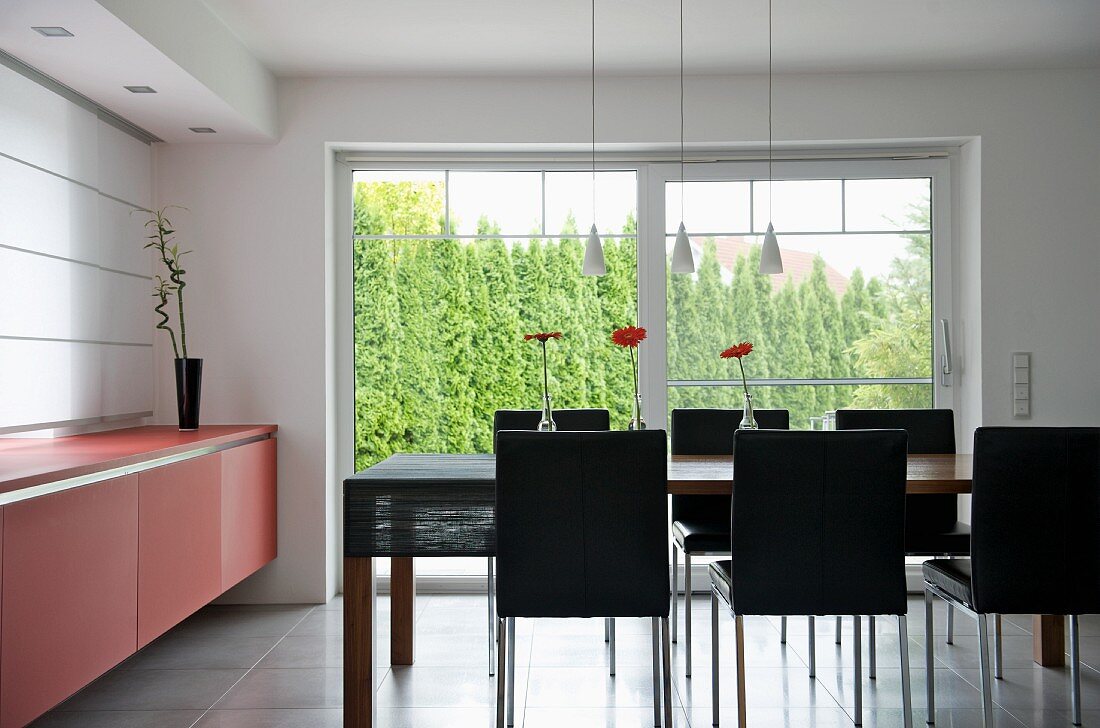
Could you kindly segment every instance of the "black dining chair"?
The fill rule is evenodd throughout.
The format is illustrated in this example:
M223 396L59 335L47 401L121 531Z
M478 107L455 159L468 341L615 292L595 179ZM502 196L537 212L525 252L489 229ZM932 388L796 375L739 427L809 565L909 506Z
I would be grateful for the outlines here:
M671 584L672 588L672 641L677 642L678 563L678 550L684 554L684 607L686 676L691 677L692 656L691 649L692 624L691 619L691 556L729 554L730 534L730 497L709 495L672 495L671 499L673 540ZM676 408L671 411L671 454L676 455L731 455L733 448L733 436L743 416L743 410L695 408ZM789 430L789 412L784 409L754 410L754 417L762 429ZM786 621L784 617L781 630L781 642L786 643Z
M608 409L561 409L553 411L553 417L559 431L606 431L610 429L610 415ZM541 417L541 410L497 410L494 414L493 432L494 436L494 452L496 452L496 434L503 430L513 430L536 431ZM494 601L494 557L488 557L487 576L488 629L489 639L489 675L493 676L495 663L494 654L495 633L494 624L495 616ZM605 625L605 641L610 643L610 664L611 674L615 674L615 659L614 628L612 620L606 620Z
M855 725L862 725L861 615L896 615L898 622L902 680L903 720L906 728L912 727L907 633L903 541L906 477L906 433L901 430L825 431L791 432L759 430L736 432L734 447L734 482L731 524L731 560L711 563L712 683L713 725L719 724L718 675L718 618L719 598L729 606L735 618L735 658L739 728L746 728L746 706L743 617L747 615L853 615Z
M923 494L906 497L905 551L907 556L933 556L966 557L970 552L970 526L959 520L957 495ZM909 435L908 448L910 454L956 454L953 409L842 409L836 411L836 426L838 430L857 429L905 429ZM875 625L872 617L869 621L869 674L875 678ZM949 604L946 642L952 645L954 634L954 610ZM836 643L840 644L840 621L838 617ZM995 618L1000 632L1000 615Z
M994 725L989 658L988 614L1025 613L1069 616L1072 724L1081 725L1080 670L1078 615L1100 613L1100 530L1096 527L1100 514L1100 428L1030 428L980 427L974 433L971 530L973 535L970 559L937 559L924 562L926 634L933 634L933 599L939 597L977 618L984 725L990 728ZM935 721L934 657L931 639L926 641L928 724ZM995 640L995 677L1000 677L1000 639Z
M667 502L667 468L665 431L659 429L635 432L572 432L540 433L501 430L497 437L496 481L497 603L499 646L497 677L497 727L514 724L515 618L536 617L568 618L647 617L652 619L654 724L662 725L662 702L665 727L672 725L666 534Z

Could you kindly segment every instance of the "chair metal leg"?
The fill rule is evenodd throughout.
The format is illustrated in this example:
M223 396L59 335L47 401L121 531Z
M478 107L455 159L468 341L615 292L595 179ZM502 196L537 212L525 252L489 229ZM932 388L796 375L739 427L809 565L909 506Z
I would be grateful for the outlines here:
M712 590L711 595L711 635L712 683L711 688L712 696L712 725L719 726L719 620L719 600L716 592Z
M925 645L927 713L926 723L935 724L934 653L934 640L933 593L925 588Z
M994 653L994 679L1003 679L1003 651L1002 628L1002 621L1000 613L994 616L994 639L993 643Z
M659 617L653 617L651 621L652 641L652 679L654 722L654 726L661 726L661 653L661 626Z
M993 728L994 722L992 699L992 682L990 674L989 653L989 639L987 615L979 613L978 618L980 670L983 701L983 724L985 728Z
M898 622L901 669L903 713L903 728L913 728L912 709L912 701L908 644L906 615L898 615Z
M953 645L954 627L954 607L949 601L947 604L947 633L946 644Z
M676 644L677 640L678 610L678 549L674 542L672 549L671 591L672 604L671 605L671 642Z
M608 643L610 638L610 618L604 618L604 639L605 643Z
M737 695L738 728L747 728L746 693L746 682L744 652L744 629L743 616L735 614L735 660Z
M854 714L853 721L856 726L862 726L862 672L861 617L853 614L853 623L854 687Z
M616 628L615 621L612 617L608 622L609 626L609 674L614 677L616 673Z
M874 616L869 616L868 648L869 679L876 679L876 622Z
M1071 695L1073 723L1076 727L1081 725L1081 682L1078 615L1070 615L1070 648L1071 670Z
M786 644L787 640L787 617L782 615L781 620L781 627L780 644Z
M506 713L505 708L506 686L506 654L507 638L505 624L505 619L497 619L497 629L498 641L496 686L497 690L496 703L496 728L506 728Z
M494 561L493 557L488 557L487 578L488 630L489 676L494 676L495 657L494 652L496 640L496 631L494 623L495 619L494 590Z
M669 635L669 619L665 616L662 620L662 658L663 694L662 698L665 728L673 728L672 707L671 659L671 651Z
M692 654L692 611L691 602L692 594L691 571L691 557L686 551L684 555L685 583L684 616L685 618L685 677L691 678Z
M507 679L506 683L507 694L506 698L507 718L507 726L514 726L515 692L515 653L516 649L515 628L515 617L507 619Z
M840 645L842 640L841 641L842 629L842 619L841 615L836 617L835 638L835 644Z
M809 676L811 679L816 677L816 639L815 616L811 615L808 618L809 633L808 638L809 664Z

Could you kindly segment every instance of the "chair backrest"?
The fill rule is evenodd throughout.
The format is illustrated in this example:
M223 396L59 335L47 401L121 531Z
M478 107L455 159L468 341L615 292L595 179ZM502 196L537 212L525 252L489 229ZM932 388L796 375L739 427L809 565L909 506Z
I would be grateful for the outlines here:
M953 409L842 409L836 411L836 426L838 430L861 429L905 429L909 435L908 450L910 454L954 454L956 450ZM943 532L952 528L958 520L958 496L946 494L922 494L908 498L906 506L906 532L914 546L920 542L920 534Z
M906 474L906 434L903 430L819 431L788 432L759 430L736 432L735 439L732 521L733 607L739 614L904 614L906 610L903 539Z
M972 556L974 607L982 612L1001 613L1081 614L1100 613L1100 428L1004 427L982 427L975 430L972 502Z
M733 451L733 437L743 417L742 409L676 408L671 411L671 454L676 455L730 455ZM673 521L689 519L698 522L715 522L723 531L728 521L730 502L729 496L693 495L673 495L671 499ZM789 411L784 409L754 409L754 416L760 428L785 430L789 429Z
M498 433L496 466L497 612L504 617L552 617L667 616L670 610L667 547L667 479L666 434L662 429L636 432L554 432L503 431Z
M608 409L561 409L553 411L553 417L559 431L606 431L610 429L610 417ZM495 452L495 434L503 430L536 430L541 417L541 410L497 410L494 414L494 422L493 427Z

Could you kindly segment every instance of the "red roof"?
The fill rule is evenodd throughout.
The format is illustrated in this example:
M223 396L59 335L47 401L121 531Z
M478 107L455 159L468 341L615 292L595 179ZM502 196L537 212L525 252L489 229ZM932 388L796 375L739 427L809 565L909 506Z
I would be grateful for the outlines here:
M771 276L774 290L780 290L790 279L796 286L812 275L813 263L818 254L781 248L784 273ZM715 237L717 258L721 266L732 273L738 258L748 255L755 245L739 237ZM850 280L826 263L825 272L827 282L838 298L844 295Z

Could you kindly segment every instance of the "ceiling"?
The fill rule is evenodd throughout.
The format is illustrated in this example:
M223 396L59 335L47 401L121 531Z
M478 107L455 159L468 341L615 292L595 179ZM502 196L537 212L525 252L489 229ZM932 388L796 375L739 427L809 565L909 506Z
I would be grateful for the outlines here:
M589 72L591 3L581 0L204 0L207 6L274 72L280 76L375 75L568 75ZM1100 66L1100 0L773 0L774 65L779 72L835 72ZM678 62L678 2L674 0L596 0L597 62L600 73L639 75L675 73ZM685 0L685 58L688 74L756 73L767 68L767 0Z

